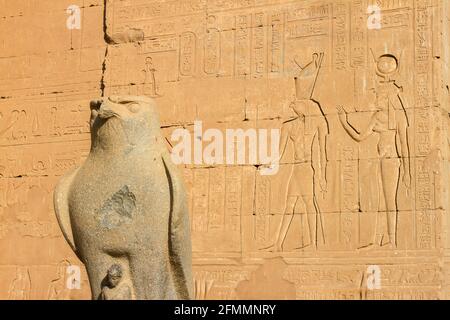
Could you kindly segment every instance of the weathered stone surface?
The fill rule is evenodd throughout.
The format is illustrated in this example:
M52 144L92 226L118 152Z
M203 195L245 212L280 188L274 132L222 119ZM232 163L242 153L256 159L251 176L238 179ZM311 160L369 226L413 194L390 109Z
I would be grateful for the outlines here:
M193 268L195 297L201 299L292 297L294 285L296 299L450 299L449 129L449 2L440 0L168 0L0 1L0 152L0 298L91 298L86 273L61 234L52 207L51 194L60 176L84 162L90 151L88 102L96 97L122 94L153 96L158 105L163 135L175 147L170 135L179 128L188 129L194 146L194 121L202 121L202 132L212 128L225 134L227 129L284 129L288 140L279 171L275 176L260 176L260 165L192 164L182 166L187 188L193 246ZM82 16L81 30L66 29L67 6L80 5ZM81 289L68 290L64 283L71 274L62 272L70 266L81 266ZM120 183L98 207L113 206L111 201L128 193ZM326 161L320 160L319 130L326 123ZM136 211L124 206L119 220L123 226ZM383 59L385 54L396 58L399 68L384 82L393 58ZM287 294L260 290L281 285ZM372 286L375 273L380 272L381 287ZM405 113L408 148L396 149L404 144ZM279 232L282 221L293 219L289 225ZM295 158L294 149L303 160L300 164ZM321 65L316 78L313 70ZM316 176L310 175L314 163ZM300 175L302 184L293 180ZM211 141L202 141L205 149Z
M101 299L189 299L192 293L192 254L189 218L184 187L176 168L173 164L161 133L158 113L154 101L148 97L116 96L91 102L91 127L92 145L90 154L82 165L62 178L55 191L55 210L63 233L74 251L87 268L93 297Z

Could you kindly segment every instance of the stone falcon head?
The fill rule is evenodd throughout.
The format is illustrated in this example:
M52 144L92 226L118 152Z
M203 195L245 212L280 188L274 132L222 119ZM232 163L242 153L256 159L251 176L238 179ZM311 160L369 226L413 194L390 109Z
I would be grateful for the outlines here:
M140 96L112 96L97 100L91 101L90 105L91 109L91 117L90 121L92 145L93 149L100 147L103 149L122 147L132 148L136 146L155 145L155 143L161 143L161 137L160 122L155 101L151 98Z

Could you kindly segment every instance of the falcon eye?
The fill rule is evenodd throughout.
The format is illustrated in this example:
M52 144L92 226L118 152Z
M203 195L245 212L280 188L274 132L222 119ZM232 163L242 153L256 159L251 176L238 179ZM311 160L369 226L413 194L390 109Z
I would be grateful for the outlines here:
M140 110L140 105L136 103L133 103L128 106L128 107L131 112L136 113Z

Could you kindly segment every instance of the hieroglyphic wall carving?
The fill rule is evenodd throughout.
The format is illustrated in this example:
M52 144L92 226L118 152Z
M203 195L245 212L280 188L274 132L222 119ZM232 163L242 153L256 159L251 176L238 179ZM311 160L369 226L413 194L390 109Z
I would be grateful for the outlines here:
M100 85L105 48L101 23L103 16L103 1L48 1L16 3L8 1L0 1L2 7L0 57L0 231L0 299L77 299L90 298L87 278L81 264L66 245L53 211L53 190L60 177L83 160L89 152L89 100L101 94ZM78 5L83 17L80 30L69 30L66 26L67 15L66 10L70 5ZM72 279L71 268L80 269L80 277ZM70 284L74 281L80 282L80 289Z
M202 121L203 129L280 129L280 169L276 175L263 176L260 165L184 165L184 176L188 191L193 239L195 290L197 299L279 298L318 299L427 299L448 298L448 264L445 253L450 244L448 234L449 213L448 182L449 133L448 80L448 2L435 0L313 0L309 1L239 0L125 0L84 1L85 27L96 28L96 33L71 31L71 40L47 42L55 49L32 56L27 45L11 58L0 60L0 68L7 71L0 76L0 143L1 209L0 241L7 262L0 270L8 280L8 295L27 298L25 291L33 291L33 277L42 269L49 273L47 286L58 287L62 261L76 261L62 239L51 211L51 192L57 177L84 159L88 151L88 100L98 95L130 94L150 96L157 100L168 145L173 131L184 127L194 135L194 121ZM380 267L382 288L368 288L370 266ZM13 254L20 247L35 260ZM72 298L89 298L85 291L72 294ZM34 252L46 245L54 249L49 252ZM283 288L282 292L266 292L273 287ZM65 296L62 289L45 289ZM75 77L68 76L75 65ZM103 35L103 8L106 15Z

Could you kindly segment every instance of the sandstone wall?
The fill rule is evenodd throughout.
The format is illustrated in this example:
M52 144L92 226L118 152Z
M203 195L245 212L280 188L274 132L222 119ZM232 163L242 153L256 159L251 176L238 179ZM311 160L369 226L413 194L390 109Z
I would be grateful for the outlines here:
M262 164L187 164L183 166L189 197L194 255L196 297L200 299L270 298L311 299L446 299L448 295L449 200L448 193L448 122L449 2L437 0L352 0L330 1L248 0L72 0L0 1L0 267L0 299L90 299L86 273L81 274L81 290L67 290L67 267L81 265L64 240L55 219L52 204L52 190L61 175L83 161L89 151L89 100L103 95L126 94L151 96L157 101L169 147L177 144L170 138L175 129L186 128L205 148L210 142L198 140L195 123L202 121L202 130L217 129L225 135L226 129L280 129L287 140L277 175L261 175ZM81 7L81 29L67 29L67 8L72 5ZM338 105L347 113L348 127L339 120ZM278 239L285 239L282 248L271 247ZM284 216L286 235L279 231ZM381 283L371 281L379 275Z

